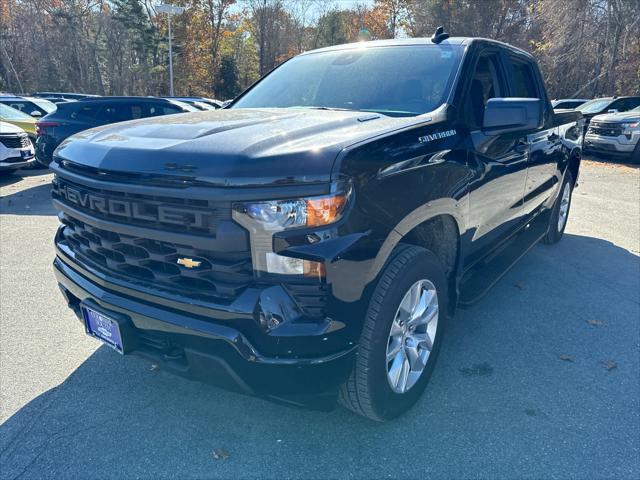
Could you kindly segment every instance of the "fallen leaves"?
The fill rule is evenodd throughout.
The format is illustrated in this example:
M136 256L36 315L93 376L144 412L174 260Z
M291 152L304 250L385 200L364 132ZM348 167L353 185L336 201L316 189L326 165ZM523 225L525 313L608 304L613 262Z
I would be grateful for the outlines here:
M215 449L212 453L212 457L216 460L225 460L229 458L230 457L230 453L224 448L218 448L220 449Z
M617 368L617 363L609 360L607 361L602 361L601 364L607 371L610 371Z
M518 282L513 285L513 286L521 291L525 290L525 286L523 282Z
M574 357L566 354L560 354L559 356L560 360L568 362L574 362Z

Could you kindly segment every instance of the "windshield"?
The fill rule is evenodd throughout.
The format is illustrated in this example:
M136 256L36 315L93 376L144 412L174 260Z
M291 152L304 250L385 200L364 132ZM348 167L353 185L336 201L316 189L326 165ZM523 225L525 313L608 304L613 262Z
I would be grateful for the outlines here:
M462 47L446 45L412 45L404 46L357 48L346 50L335 50L298 56L285 63L267 76L235 103L231 108L288 108L303 107L352 110L376 112L393 116L409 116L422 114L434 110L446 100L461 57Z
M32 117L20 111L0 103L0 118L6 120L25 121L23 120L33 121Z
M580 111L583 113L595 113L599 112L605 108L611 103L611 99L594 99L596 100L591 100L587 102L576 108L576 110Z

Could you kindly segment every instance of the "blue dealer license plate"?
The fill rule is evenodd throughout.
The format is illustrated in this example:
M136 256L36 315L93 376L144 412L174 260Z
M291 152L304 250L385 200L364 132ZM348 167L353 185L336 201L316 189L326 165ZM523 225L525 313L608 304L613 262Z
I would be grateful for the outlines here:
M124 353L123 344L118 322L90 308L83 306L82 311L85 322L86 330L88 334L100 340L107 345L113 348L120 353Z

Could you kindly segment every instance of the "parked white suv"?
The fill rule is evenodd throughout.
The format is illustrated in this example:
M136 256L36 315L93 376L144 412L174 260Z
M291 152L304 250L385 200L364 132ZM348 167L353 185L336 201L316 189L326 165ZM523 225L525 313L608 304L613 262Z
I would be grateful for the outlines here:
M35 156L34 147L26 132L20 128L9 123L0 121L0 174L13 171L35 163Z
M631 157L631 162L636 164L640 163L640 105L632 110L626 112L602 114L593 117L584 140L584 152L592 151L596 153L601 153L615 155L622 155Z

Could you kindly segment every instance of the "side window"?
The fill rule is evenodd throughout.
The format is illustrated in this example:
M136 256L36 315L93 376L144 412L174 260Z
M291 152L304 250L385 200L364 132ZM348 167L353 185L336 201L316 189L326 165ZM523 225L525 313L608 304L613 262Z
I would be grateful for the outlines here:
M133 119L132 104L121 102L110 105L105 105L96 117L101 123L113 123L125 121Z
M632 97L634 98L630 98L629 101L628 110L630 110L639 106L640 106L640 97Z
M70 114L70 118L75 120L88 121L94 121L97 113L100 107L96 105L91 105L89 106L84 106L74 111Z
M501 63L497 54L481 55L476 65L469 90L467 92L464 106L467 118L472 130L481 128L483 120L485 107L489 99L504 96L506 91L501 70Z
M619 111L624 112L636 107L636 106L640 105L640 98L626 98L617 100L610 105L607 110L614 109Z
M531 68L526 62L512 59L512 96L520 98L539 98L539 95Z
M172 114L178 113L182 113L181 109L174 105L169 105L163 104L161 105L151 105L149 108L149 116L156 116Z

